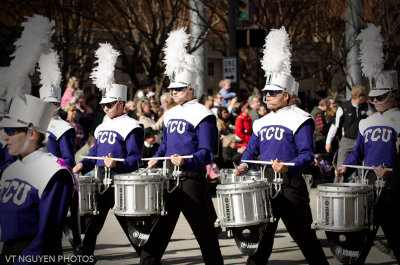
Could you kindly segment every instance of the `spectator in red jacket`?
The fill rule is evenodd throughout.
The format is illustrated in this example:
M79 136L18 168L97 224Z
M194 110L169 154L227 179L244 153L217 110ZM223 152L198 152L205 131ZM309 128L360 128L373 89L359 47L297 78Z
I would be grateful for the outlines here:
M241 109L241 111L240 115L236 118L235 125L235 133L242 141L241 146L247 147L248 143L253 131L252 126L252 120L250 116L251 108L249 104L245 103Z

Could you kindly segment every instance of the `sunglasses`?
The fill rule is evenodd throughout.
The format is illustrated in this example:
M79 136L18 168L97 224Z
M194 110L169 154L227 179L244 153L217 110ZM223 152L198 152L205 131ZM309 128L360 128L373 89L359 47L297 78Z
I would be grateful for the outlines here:
M184 88L187 88L185 87L174 87L176 88L171 88L171 90L174 90L178 92L182 91Z
M391 92L388 92L384 94L378 96L370 97L370 101L373 102L374 102L376 98L376 101L382 101L388 97Z
M271 97L273 97L277 95L278 94L282 93L284 91L280 90L265 90L267 91L263 91L263 95L264 97L268 95Z
M18 133L25 132L27 132L27 128L25 127L18 128L6 127L7 128L3 128L3 129L7 136L12 136Z
M108 108L112 108L116 103L116 101L115 101L113 102L112 102L101 104L102 108L107 107Z

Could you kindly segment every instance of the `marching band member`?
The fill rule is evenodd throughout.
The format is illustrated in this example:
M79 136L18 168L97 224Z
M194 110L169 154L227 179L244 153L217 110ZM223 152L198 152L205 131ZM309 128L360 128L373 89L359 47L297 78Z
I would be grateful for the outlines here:
M26 95L21 98L16 96L12 102L9 112L0 123L6 133L4 137L10 154L19 158L5 170L0 181L0 223L1 239L4 243L1 256L10 255L26 256L31 255L62 255L61 239L64 221L73 193L73 179L71 173L60 159L48 153L43 146L46 131L54 109L53 105L30 95Z
M299 247L309 264L328 264L327 260L314 230L311 229L312 218L307 187L301 173L310 166L314 158L313 145L313 139L314 123L309 114L305 114L289 104L290 100L290 95L298 87L290 73L290 60L289 41L286 31L283 26L280 30L273 30L267 35L262 65L267 77L267 82L263 91L266 103L271 112L253 123L253 132L248 145L242 157L243 160L253 160L260 156L260 161L271 161L273 166L266 169L266 178L271 181L274 176L274 171L281 174L283 181L281 192L271 201L273 214L277 221L267 224L256 253L248 257L247 264L267 264L269 258L272 251L275 233L281 217L288 231ZM247 172L249 166L245 163L241 163L234 174L240 175ZM281 161L295 163L292 168L282 164Z
M164 122L163 137L161 145L154 157L161 157L168 156L172 165L180 167L183 172L177 188L171 193L167 193L165 198L167 215L161 216L151 233L147 243L143 246L140 264L160 264L164 252L170 240L181 211L190 225L199 244L205 264L223 264L223 261L216 232L209 214L209 196L207 182L205 176L205 168L213 159L213 155L216 150L217 142L217 131L215 115L203 105L199 103L195 97L197 73L195 69L194 58L185 52L189 37L182 28L170 33L164 49L165 54L166 72L172 83L169 85L171 96L177 105L164 114ZM156 166L158 160L150 160L148 166L152 168ZM193 158L183 158L179 156L193 154ZM176 186L176 182L171 180L169 184Z
M96 53L98 65L93 71L91 76L94 82L99 89L103 90L103 96L100 104L106 114L104 122L97 127L95 131L95 144L90 150L88 156L100 157L104 160L98 160L86 158L79 162L72 170L76 173L80 173L84 174L90 171L97 165L103 179L107 171L111 170L111 174L129 173L138 169L141 159L144 142L144 130L142 124L124 113L124 104L127 99L127 86L114 83L114 67L119 53L113 49L111 45L102 43ZM97 197L99 214L91 216L83 241L82 253L86 255L93 255L95 248L97 237L103 226L109 210L114 206L114 188L110 187ZM121 158L125 161L116 161L111 158ZM117 216L118 221L121 223L123 217ZM124 232L127 233L126 227L123 226ZM137 253L140 250L136 248Z
M48 53L43 53L39 60L39 68L42 86L39 91L40 95L40 98L55 105L56 109L51 120L47 131L48 135L48 140L47 147L49 152L58 157L63 159L68 167L72 169L75 165L74 155L75 153L75 140L76 136L75 129L67 122L61 119L58 115L58 110L60 106L61 96L61 89L59 85L61 78L61 73L58 66L59 59L57 53L51 49Z
M59 59L58 54L52 49L43 53L40 57L38 63L42 87L39 90L40 98L45 101L53 104L56 108L50 121L47 131L47 148L50 153L59 158L62 158L70 170L75 166L75 161L74 157L75 151L75 144L76 134L75 130L70 124L59 117L58 112L61 100L61 90L60 86L61 78L61 73L58 65ZM79 212L79 195L77 190L73 198L70 207L71 217L67 217L65 223L64 230L75 251L77 251L81 244Z
M357 38L361 40L360 46L361 52L361 62L363 73L370 81L370 85L371 89L369 95L371 101L375 106L377 112L365 119L360 121L356 145L344 163L344 165L361 165L364 160L364 166L373 166L375 173L370 171L367 175L368 184L375 185L377 178L376 173L378 173L378 177L386 181L385 186L377 197L377 201L373 213L374 213L373 220L374 229L367 242L368 245L359 258L358 263L363 264L367 256L379 226L381 226L391 248L398 262L400 262L400 228L397 222L393 217L393 213L399 210L399 194L396 189L392 189L392 180L390 172L383 174L385 167L394 168L393 159L396 155L396 141L399 136L400 130L400 112L396 105L396 93L398 89L397 71L393 70L383 71L383 54L381 50L382 46L383 40L379 32L381 28L369 23L368 27L361 32ZM343 166L336 171L336 176L348 175L352 171ZM376 56L377 54L382 56L379 61ZM372 56L374 59L372 64L370 59ZM374 50L374 46L378 48L378 51Z

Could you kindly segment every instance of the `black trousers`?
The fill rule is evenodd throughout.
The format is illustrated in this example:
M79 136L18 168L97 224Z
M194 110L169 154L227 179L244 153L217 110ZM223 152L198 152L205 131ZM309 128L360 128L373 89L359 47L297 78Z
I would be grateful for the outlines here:
M370 232L367 239L366 245L360 256L354 264L364 264L375 239L376 234L380 226L381 227L391 249L396 258L398 264L400 264L400 228L398 220L395 217L395 213L400 212L400 188L397 182L400 175L400 163L399 154L397 154L394 159L394 165L392 175L392 180L388 187L383 189L377 202L373 209L373 220L375 229ZM370 184L374 184L377 177L373 171L369 171L367 178Z
M309 264L316 264L320 265L328 263L319 240L318 239L315 230L311 229L312 219L311 209L309 205L308 191L304 180L300 175L290 179L287 174L282 174L285 183L280 194L275 199L271 199L273 215L276 219L276 221L267 225L260 242L257 252L248 258L247 263L253 265L267 264L273 248L274 239L279 220L281 219L285 225L287 230L299 247ZM267 178L270 179L273 172L271 169L267 169Z
M203 173L200 173L199 177L195 179L187 179L181 181L178 188L171 193L167 193L165 197L166 201L166 205L167 215L161 216L150 235L149 239L142 249L140 264L161 264L161 260L170 240L181 211L183 213L191 228L199 244L203 258L205 264L223 264L223 261L215 229L213 225L214 220L211 220L209 212L210 200L207 183Z
M109 210L113 208L114 204L114 187L109 187L103 194L99 194L97 198L97 208L100 214L96 215L90 216L86 230L81 232L85 234L83 241L82 249L81 250L83 255L93 255L96 246L97 236L101 231L104 225ZM131 244L139 255L141 250L139 246L134 245L129 238L128 233L128 229L123 221L124 217L120 216L116 216L124 232L127 236Z

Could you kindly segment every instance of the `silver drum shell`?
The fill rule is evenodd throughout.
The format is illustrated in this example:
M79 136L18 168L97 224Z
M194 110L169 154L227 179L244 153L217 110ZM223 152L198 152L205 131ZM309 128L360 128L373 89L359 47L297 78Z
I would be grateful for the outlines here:
M80 176L76 178L79 190L78 189L79 195L79 202L80 214L81 216L88 215L96 215L97 205L96 195L100 190L101 185L99 180L93 177L87 176ZM67 216L70 216L70 211L69 211Z
M218 216L221 226L228 227L238 227L254 225L268 222L267 202L268 194L267 184L265 182L255 181L245 181L231 184L221 184L217 185L216 189L218 208Z
M122 216L149 216L155 214L160 214L162 206L164 185L164 179L162 176L162 171L158 169L149 170L145 173L141 173L137 171L127 174L119 174L114 176L114 189L115 203L113 209L115 215Z
M317 223L318 227L327 231L342 232L354 232L369 228L371 221L371 207L374 196L372 188L368 185L356 183L328 183L318 185L317 190Z

